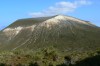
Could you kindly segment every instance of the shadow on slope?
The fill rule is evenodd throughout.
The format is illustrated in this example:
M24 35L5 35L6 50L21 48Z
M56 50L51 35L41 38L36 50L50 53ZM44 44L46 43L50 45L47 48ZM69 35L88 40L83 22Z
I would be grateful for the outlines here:
M81 61L75 62L77 63L73 66L100 66L100 55L98 55L96 56L87 58Z
M59 66L100 66L100 55L96 55L96 56L86 58L86 59L79 61L75 62L77 63L73 65L73 64L68 65L64 64L56 65Z

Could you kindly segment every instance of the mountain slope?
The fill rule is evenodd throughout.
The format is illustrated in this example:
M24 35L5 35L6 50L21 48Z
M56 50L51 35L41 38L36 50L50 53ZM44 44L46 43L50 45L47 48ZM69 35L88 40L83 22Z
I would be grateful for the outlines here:
M18 20L3 30L1 31L0 35L0 39L1 45L0 49L7 49L12 50L24 48L22 49L34 49L41 48L49 46L53 46L59 49L66 51L73 50L77 51L88 50L93 50L100 47L100 29L96 26L87 21L82 20L72 17L60 15L55 15L57 16L48 17L34 18L26 19L22 19Z

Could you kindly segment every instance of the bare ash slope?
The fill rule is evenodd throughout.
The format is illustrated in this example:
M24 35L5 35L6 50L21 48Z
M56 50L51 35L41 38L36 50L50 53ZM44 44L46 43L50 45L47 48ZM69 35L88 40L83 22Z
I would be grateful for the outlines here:
M13 50L22 48L21 49L29 48L27 49L36 49L45 47L49 46L53 46L59 49L64 50L74 50L78 51L87 50L91 50L91 49L93 50L100 47L100 29L96 26L92 24L89 22L85 21L75 18L67 16L59 15L51 17L32 18L28 19L24 19L18 20L3 30L2 31L0 35L1 47L1 49L8 49Z

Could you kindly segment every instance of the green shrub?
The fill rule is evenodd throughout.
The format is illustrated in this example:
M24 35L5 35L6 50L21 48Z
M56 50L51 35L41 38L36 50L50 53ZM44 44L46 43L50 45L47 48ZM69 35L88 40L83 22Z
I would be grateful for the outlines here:
M59 65L57 66L61 65L65 65L63 64L64 62L64 57L67 56L71 57L71 61L75 63L76 61L80 61L86 58L91 57L98 55L100 55L100 50L93 51L87 52L61 52L61 51L56 49L53 47L50 47L46 48L40 49L36 51L32 50L21 50L23 49L19 50L9 51L4 51L0 52L0 66L55 66Z

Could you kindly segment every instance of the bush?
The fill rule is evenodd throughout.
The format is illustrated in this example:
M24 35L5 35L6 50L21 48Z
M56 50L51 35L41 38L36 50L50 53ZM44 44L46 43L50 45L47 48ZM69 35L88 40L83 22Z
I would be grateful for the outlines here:
M62 66L66 65L64 63L67 55L68 58L66 59L70 59L71 64L72 62L75 63L76 61L80 61L86 59L84 58L93 57L99 55L100 55L100 51L99 50L87 52L80 52L82 53L78 52L60 52L60 50L58 50L53 47L48 47L50 48L44 48L36 51L30 50L20 50L8 51L4 51L0 52L0 66Z

